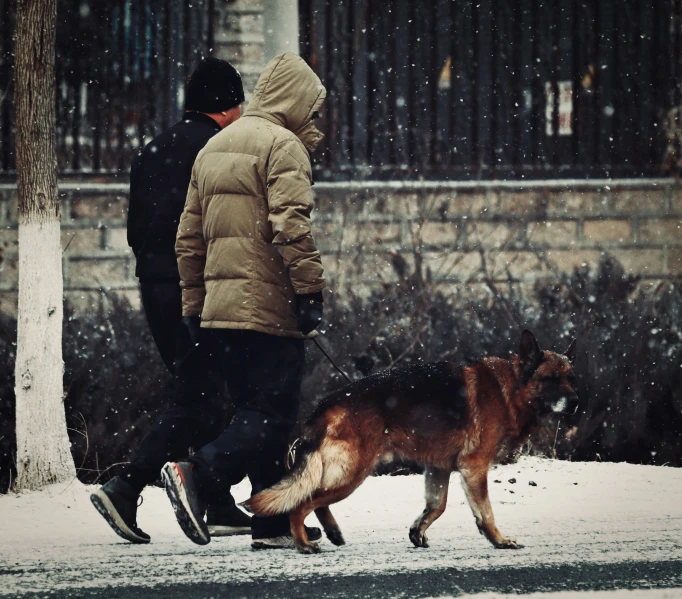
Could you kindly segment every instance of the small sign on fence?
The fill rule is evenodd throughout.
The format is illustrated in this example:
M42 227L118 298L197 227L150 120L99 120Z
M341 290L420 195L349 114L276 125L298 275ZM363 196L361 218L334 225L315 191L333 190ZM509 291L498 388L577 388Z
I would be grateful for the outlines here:
M572 83L569 79L568 81L560 81L557 83L559 96L558 109L558 135L561 136L573 135L573 98ZM546 105L545 109L546 129L546 136L554 136L554 107L555 103L554 92L554 87L551 82L545 82L545 95Z

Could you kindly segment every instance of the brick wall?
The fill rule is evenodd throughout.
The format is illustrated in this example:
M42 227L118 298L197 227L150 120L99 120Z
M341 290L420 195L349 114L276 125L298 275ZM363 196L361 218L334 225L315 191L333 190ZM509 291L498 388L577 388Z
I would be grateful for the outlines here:
M682 189L665 180L650 181L590 182L551 181L521 185L505 183L448 183L429 185L416 184L388 189L378 184L372 189L329 184L317 192L317 239L327 258L327 270L334 273L337 285L355 284L376 285L378 279L394 280L398 277L393 264L398 253L412 266L416 251L435 280L444 283L475 283L489 276L493 279L532 282L541 277L553 277L579 266L596 264L604 251L619 259L628 272L652 280L682 276Z
M62 226L63 268L65 295L69 302L78 309L91 309L99 305L103 298L102 288L113 290L128 297L134 306L139 306L137 282L134 276L134 259L127 245L125 224L127 212L127 185L65 184L60 192L62 207ZM16 313L18 255L15 188L9 184L0 184L0 312Z
M504 183L364 184L316 184L315 238L322 252L331 287L340 294L348 284L367 288L398 278L394 265L402 257L410 268L414 263L415 248L434 278L444 284L475 283L485 276L506 281L508 274L520 281L532 282L539 277L553 277L583 264L595 264L605 250L620 260L628 271L652 280L682 276L682 188L668 180L645 181L578 182L556 181L520 185ZM65 295L78 309L92 309L102 301L101 287L126 295L134 305L139 305L133 257L127 246L125 227L128 186L120 184L62 184ZM16 312L17 255L16 196L12 185L0 186L0 312Z

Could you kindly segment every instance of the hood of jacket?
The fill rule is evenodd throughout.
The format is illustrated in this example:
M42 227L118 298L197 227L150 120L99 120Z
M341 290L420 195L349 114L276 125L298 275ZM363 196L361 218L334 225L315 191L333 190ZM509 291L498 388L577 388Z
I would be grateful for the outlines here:
M259 116L284 127L296 135L309 151L314 151L324 136L315 126L314 118L324 102L326 91L319 78L303 59L292 53L284 53L273 58L266 66L257 83L251 100L244 116Z

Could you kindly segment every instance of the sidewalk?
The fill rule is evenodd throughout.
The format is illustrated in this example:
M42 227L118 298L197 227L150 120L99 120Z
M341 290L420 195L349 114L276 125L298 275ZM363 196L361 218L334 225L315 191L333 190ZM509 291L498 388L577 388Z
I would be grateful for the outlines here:
M113 533L90 505L87 490L78 483L28 495L0 497L0 596L50 590L146 587L203 583L233 584L274 581L316 581L320 578L421 573L456 567L460 571L518 568L558 567L631 562L682 562L682 469L621 464L577 463L525 458L517 464L497 468L489 474L491 500L498 525L504 534L515 537L527 547L519 551L495 550L479 535L455 473L451 485L447 512L429 529L430 549L414 549L406 536L409 526L423 508L423 479L417 476L369 478L353 496L332 508L348 544L338 549L323 539L321 555L302 556L293 551L252 552L249 537L217 539L204 548L194 545L181 533L162 489L147 489L138 517L139 526L153 537L150 546L127 545ZM233 493L238 501L249 496L249 484L241 483ZM642 580L641 587L682 585L661 580Z

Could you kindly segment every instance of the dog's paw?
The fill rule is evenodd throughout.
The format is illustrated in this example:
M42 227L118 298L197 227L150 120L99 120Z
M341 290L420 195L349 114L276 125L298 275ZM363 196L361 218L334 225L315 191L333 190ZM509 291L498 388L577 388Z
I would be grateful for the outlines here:
M331 531L326 532L327 537L332 544L336 546L340 546L345 545L345 541L340 530L335 530Z
M495 548L500 549L519 549L524 548L524 545L519 543L513 538L506 538L495 544Z
M306 554L316 554L321 552L320 546L316 543L312 542L305 545L297 545L296 548L299 553Z
M424 533L419 531L416 527L415 529L410 529L409 536L412 543L417 547L428 548L429 546L427 537Z

